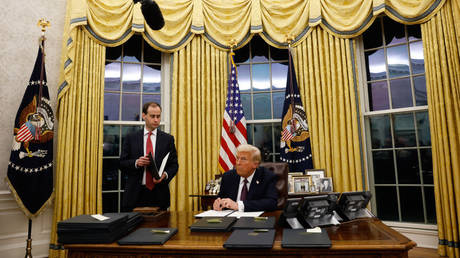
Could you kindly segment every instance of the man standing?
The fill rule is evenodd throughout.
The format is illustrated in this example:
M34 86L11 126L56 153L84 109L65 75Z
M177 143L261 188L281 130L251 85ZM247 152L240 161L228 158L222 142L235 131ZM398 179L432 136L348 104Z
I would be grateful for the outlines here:
M123 210L130 211L136 207L156 206L166 210L170 205L170 201L169 182L173 179L176 174L178 169L177 154L173 136L158 129L161 121L161 106L155 102L144 103L142 113L142 117L145 122L145 126L142 130L138 130L126 136L123 140L123 146L120 159L120 165L123 172L128 176L123 199ZM163 173L159 179L155 179L155 171L151 171L151 163L149 157L151 154L159 170L164 157L169 154Z
M277 209L277 203L278 193L276 187L276 177L274 173L264 168L259 166L261 159L260 151L257 147L247 144L242 144L237 147L236 154L236 161L235 168L224 173L222 177L220 191L217 198L213 204L213 209L219 211L223 209L229 209L241 211L269 211Z

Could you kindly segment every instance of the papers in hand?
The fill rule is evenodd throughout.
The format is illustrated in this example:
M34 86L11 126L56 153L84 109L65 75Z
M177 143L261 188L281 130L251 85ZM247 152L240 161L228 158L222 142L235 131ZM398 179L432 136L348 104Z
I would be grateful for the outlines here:
M152 176L157 180L159 180L161 177L163 173L170 153L168 152L166 156L164 157L162 161L159 170L158 167L156 164L155 160L150 152L148 155L150 163L149 168L151 172L152 170Z
M250 212L243 212L231 210L225 210L219 211L213 210L209 210L204 212L203 212L196 215L194 216L199 218L204 217L238 217L236 218L245 217L256 217L260 216L263 212L264 211Z

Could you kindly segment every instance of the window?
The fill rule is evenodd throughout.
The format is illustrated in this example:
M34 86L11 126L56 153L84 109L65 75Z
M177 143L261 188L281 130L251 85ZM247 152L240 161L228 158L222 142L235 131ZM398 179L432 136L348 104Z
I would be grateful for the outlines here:
M155 50L145 43L140 35L135 35L120 47L107 48L106 53L105 78L104 101L103 178L102 186L103 212L120 212L126 178L119 169L119 160L121 152L123 136L138 128L143 128L142 113L142 107L144 103L154 101L162 104L162 99L164 95L161 64L161 52ZM167 116L165 103L162 114L162 120L167 120ZM161 129L165 126L162 122Z
M373 193L372 207L378 217L383 220L410 223L436 224L431 151L430 129L429 124L423 50L419 25L406 26L393 21L387 17L379 17L363 35L364 61L366 69L366 84L363 91L364 97L364 117L366 133L366 140L370 186Z
M255 145L262 151L263 161L271 162L276 161L280 161L279 153L280 145L281 122L286 84L288 65L288 50L282 49L278 49L268 46L259 36L254 36L250 43L241 49L235 52L235 62L237 66L238 74L238 80L245 117L247 121L248 143Z

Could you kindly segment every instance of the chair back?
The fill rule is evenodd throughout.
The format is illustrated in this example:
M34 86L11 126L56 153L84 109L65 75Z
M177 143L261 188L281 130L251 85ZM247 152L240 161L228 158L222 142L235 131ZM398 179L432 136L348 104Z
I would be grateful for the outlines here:
M265 162L260 164L260 166L264 167L272 171L277 176L277 180L276 187L278 191L278 195L277 208L282 210L284 206L288 197L288 184L287 180L288 178L289 168L287 163L279 162Z

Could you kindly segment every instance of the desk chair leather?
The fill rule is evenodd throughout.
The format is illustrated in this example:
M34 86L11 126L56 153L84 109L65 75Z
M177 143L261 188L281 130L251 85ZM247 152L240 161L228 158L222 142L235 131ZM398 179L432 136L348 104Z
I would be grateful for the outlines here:
M284 206L288 197L288 184L287 180L288 178L289 168L287 163L279 162L264 162L266 163L261 163L260 166L264 167L274 172L277 177L277 180L276 187L278 191L278 198L277 205L278 209L283 209Z

